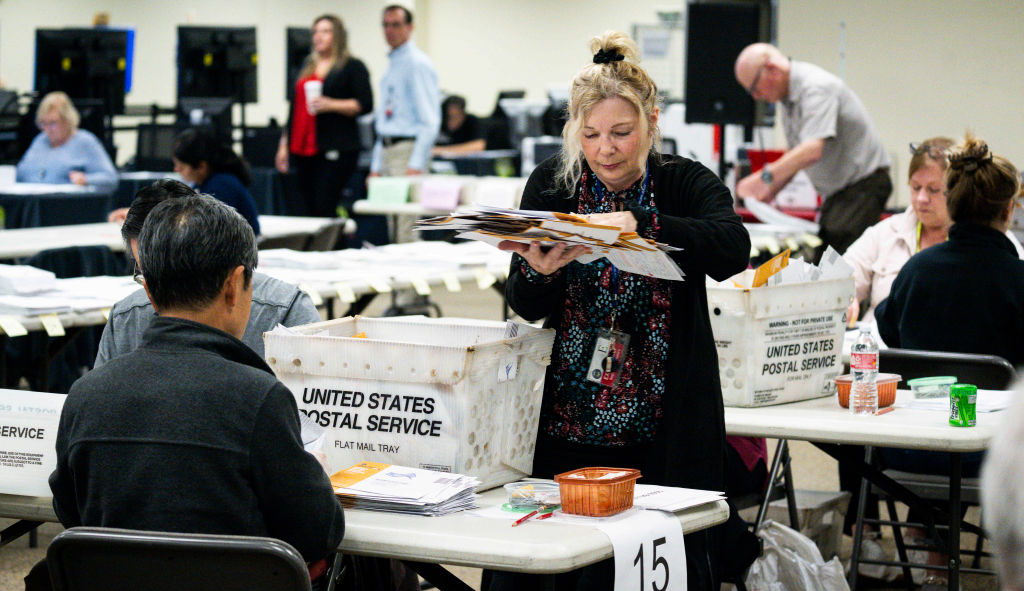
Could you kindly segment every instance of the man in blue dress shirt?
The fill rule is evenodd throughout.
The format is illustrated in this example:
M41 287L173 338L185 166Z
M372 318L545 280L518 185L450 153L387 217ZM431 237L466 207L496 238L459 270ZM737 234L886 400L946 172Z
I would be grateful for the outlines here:
M388 67L381 80L381 103L375 111L377 137L371 165L371 175L398 176L428 172L430 154L440 129L440 98L437 73L431 61L410 39L414 28L412 12L402 6L390 5L383 10L383 24L386 41L391 48Z

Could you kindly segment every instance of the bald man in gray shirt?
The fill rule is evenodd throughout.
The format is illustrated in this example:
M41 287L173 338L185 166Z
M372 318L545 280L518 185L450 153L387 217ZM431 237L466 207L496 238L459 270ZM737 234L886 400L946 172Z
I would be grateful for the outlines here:
M737 58L735 68L736 80L757 100L780 103L788 149L782 157L739 181L736 190L738 196L771 201L799 170L805 170L818 192L825 197L820 214L820 236L824 242L818 254L829 244L842 253L870 226L877 222L892 191L888 156L861 101L839 78L815 65L789 59L771 44L757 43L746 47Z

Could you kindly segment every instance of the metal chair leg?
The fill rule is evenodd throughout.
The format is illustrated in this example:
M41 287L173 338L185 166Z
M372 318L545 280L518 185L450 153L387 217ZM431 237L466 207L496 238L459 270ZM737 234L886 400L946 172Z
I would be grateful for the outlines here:
M908 556L901 526L894 523L890 527L892 528L898 555L900 562L908 563ZM898 521L896 510L895 503L891 497L887 495L885 501L890 521L894 522ZM907 591L913 591L914 585L910 567L905 564L901 566L904 576L904 581L906 585Z
M862 476L861 481L856 518L850 568L850 572L848 576L849 585L851 589L857 589L856 584L858 573L860 554L860 547L863 537L863 519L867 501L868 483L866 479ZM873 453L873 447L869 446L865 446L865 464L871 465Z

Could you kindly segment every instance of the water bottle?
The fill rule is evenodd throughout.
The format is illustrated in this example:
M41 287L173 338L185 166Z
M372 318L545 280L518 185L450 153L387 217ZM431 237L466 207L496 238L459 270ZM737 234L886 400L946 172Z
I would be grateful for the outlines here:
M851 350L851 368L853 376L849 407L852 414L857 415L874 415L878 407L878 393L876 384L878 369L879 348L871 333L870 325L861 324L859 334Z

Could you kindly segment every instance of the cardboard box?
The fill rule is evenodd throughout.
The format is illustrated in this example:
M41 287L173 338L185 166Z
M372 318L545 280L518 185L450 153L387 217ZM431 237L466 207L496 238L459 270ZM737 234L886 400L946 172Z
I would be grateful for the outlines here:
M728 406L751 407L779 404L836 394L834 378L843 373L842 347L846 321L846 311L854 292L853 277L755 288L733 288L730 281L707 286L709 311L718 354L724 404Z
M408 318L364 318L356 316L294 328L300 335L265 333L266 359L280 380L293 391L299 410L327 430L325 450L332 469L342 469L365 460L474 475L482 481L481 491L516 480L531 473L546 367L549 363L555 331L517 324L508 338L506 323L454 319ZM367 338L353 338L363 332Z

